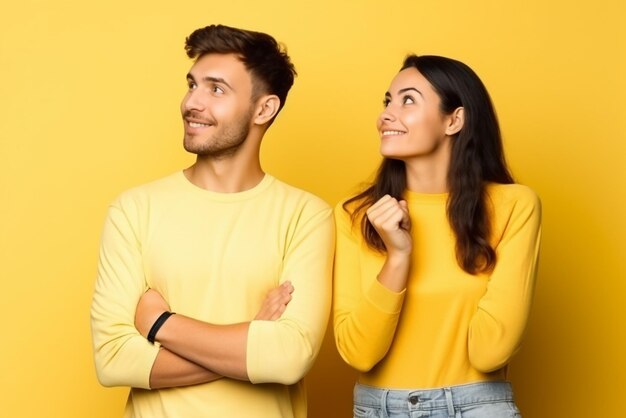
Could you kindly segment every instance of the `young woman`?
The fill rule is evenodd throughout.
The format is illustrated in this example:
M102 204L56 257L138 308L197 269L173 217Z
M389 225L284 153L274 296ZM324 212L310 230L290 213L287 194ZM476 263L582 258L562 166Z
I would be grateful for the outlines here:
M361 373L354 391L354 417L427 417L500 418L520 416L506 374L507 364L520 346L532 299L540 235L541 209L537 195L527 187L515 184L505 162L499 126L489 95L477 75L466 64L444 57L410 55L385 94L384 107L377 124L381 140L380 151L384 158L374 182L367 189L337 206L335 213L338 232L335 263L334 326L337 347L344 360Z

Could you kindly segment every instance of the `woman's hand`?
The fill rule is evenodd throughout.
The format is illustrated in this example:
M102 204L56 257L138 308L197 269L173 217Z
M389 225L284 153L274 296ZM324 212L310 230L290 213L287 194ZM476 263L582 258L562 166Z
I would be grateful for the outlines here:
M150 329L160 315L164 312L170 309L168 304L162 296L156 290L148 289L142 296L139 301L136 309L135 318L135 325L137 329L142 336L146 337Z
M401 255L410 255L412 248L412 241L410 233L411 224L407 204L405 200L400 201L388 195L385 195L370 207L366 212L368 219L380 236L387 250L388 256Z
M411 263L412 239L410 233L411 224L407 204L404 200L399 201L386 194L367 210L367 217L385 244L387 255L385 262L377 278L382 285L395 292L400 292L405 289L408 280Z
M271 290L267 295L263 303L261 308L254 319L257 320L268 320L272 321L280 318L282 314L291 300L294 289L293 285L288 280L279 286Z

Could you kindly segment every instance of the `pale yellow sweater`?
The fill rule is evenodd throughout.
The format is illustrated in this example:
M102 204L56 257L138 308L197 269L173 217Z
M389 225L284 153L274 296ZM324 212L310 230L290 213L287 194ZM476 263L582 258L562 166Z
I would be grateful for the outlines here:
M362 384L388 388L432 388L481 381L500 380L505 378L507 364L519 347L526 325L533 292L540 237L541 208L537 195L527 187L519 185L489 185L488 190L493 229L491 242L497 252L497 265L491 274L469 275L458 266L455 256L455 239L446 216L447 194L430 194L406 193L412 225L413 250L411 271L407 287L402 293L395 293L382 286L376 278L384 262L385 256L366 248L358 224L353 229L349 216L339 204L336 208L337 239L334 279L334 327L337 347L344 360L360 372L359 380Z
M132 386L125 417L272 417L306 417L306 399L301 380L313 363L322 342L330 308L334 229L331 210L325 202L310 194L287 185L268 175L255 188L239 193L226 194L210 192L193 186L181 172L126 192L111 205L104 227L97 277L91 312L95 359L98 377L105 386ZM149 343L134 327L135 306L146 288L155 288L169 303L172 311L213 324L231 324L252 320L269 290L289 279L296 289L283 317L276 321L252 321L249 330L247 350L247 371L252 383L223 378L208 384L161 390L149 390L149 375L159 347Z

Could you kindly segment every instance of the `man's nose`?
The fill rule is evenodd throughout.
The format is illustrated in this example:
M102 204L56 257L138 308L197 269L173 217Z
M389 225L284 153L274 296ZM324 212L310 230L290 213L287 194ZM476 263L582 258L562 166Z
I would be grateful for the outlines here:
M183 110L193 110L202 111L207 106L204 99L198 90L193 90L188 92L183 101Z

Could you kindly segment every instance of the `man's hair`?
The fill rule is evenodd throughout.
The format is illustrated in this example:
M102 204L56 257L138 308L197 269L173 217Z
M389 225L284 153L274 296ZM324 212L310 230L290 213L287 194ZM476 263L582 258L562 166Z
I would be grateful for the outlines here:
M252 78L253 88L252 99L256 100L261 94L275 94L280 100L280 110L284 105L289 91L297 74L295 69L284 47L268 34L235 28L222 25L212 25L196 30L186 39L185 48L188 56L196 61L206 54L236 54L250 73Z

